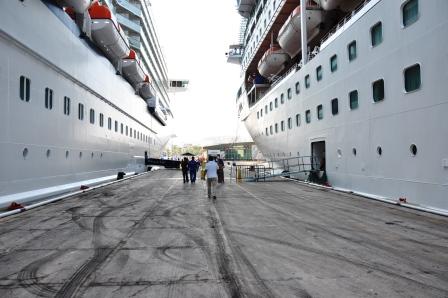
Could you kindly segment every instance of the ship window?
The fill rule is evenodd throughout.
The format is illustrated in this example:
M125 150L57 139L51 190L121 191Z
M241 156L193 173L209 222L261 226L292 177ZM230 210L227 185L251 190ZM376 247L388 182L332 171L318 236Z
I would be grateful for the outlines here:
M124 132L124 126L122 122L120 125L120 131L122 135Z
M279 107L278 106L278 98L275 98L274 103L275 108Z
M311 121L311 112L310 110L306 110L305 114L306 118L305 116L306 123L310 123Z
M288 100L289 99L293 98L292 97L292 92L291 88L288 88L287 93Z
M24 76L20 76L20 98L23 101L29 102L30 98L30 79Z
M292 119L290 116L288 119L288 129L292 129Z
M409 0L404 4L402 8L403 26L406 27L412 24L417 21L419 12L418 7L418 0Z
M133 131L131 127L130 130L130 135L131 139L133 135L132 133Z
M115 132L118 132L118 121L115 121L115 126L114 124L115 128Z
M358 108L358 91L356 90L354 90L349 93L349 106L351 110L353 110Z
M305 77L305 87L308 88L310 87L310 77L311 76L307 75Z
M301 118L300 114L296 114L296 118L295 116L296 120L296 125L298 128L301 124Z
M337 115L338 113L338 100L339 99L335 98L331 100L332 112L333 115Z
M93 124L94 124L95 120L95 113L94 109L90 109L90 123Z
M112 128L112 120L109 116L108 118L108 129L111 130Z
M66 96L64 96L64 113L65 115L69 115L70 113L70 98Z
M281 123L280 127L281 125L281 131L284 131L285 129L285 124L283 120L282 119Z
M331 72L335 72L337 69L337 55L333 55L330 59L330 66Z
M377 152L378 156L381 156L382 154L382 147L380 146L377 147Z
M300 82L296 82L295 86L295 90L296 94L299 94L300 92Z
M265 135L268 136L268 128L266 126L265 131Z
M83 120L84 118L84 105L80 103L79 102L78 109L78 118L79 120Z
M136 136L136 130L134 128L134 139L138 138Z
M348 55L349 61L354 61L352 60L356 59L357 55L356 41L352 41L348 46Z
M419 64L415 64L415 65L408 67L404 72L405 84L405 88L406 92L409 92L414 91L420 89L421 83L420 70L420 66Z
M316 77L317 81L320 81L322 79L323 75L322 66L318 66L316 69Z
M275 123L275 133L278 133L278 123Z
M410 147L410 151L412 155L412 156L416 156L417 152L417 146L414 144L413 143Z
M99 123L100 127L103 127L104 125L104 117L103 113L100 113L99 116Z
M282 93L280 97L281 104L284 104L284 94Z
M269 113L268 112L268 107L269 106L265 105L265 114Z
M323 118L323 107L322 105L318 105L317 108L317 116L318 120L322 120Z
M373 96L373 98L374 102L378 102L384 100L384 80L382 79L375 81L372 86Z
M274 110L273 109L273 102L270 102L269 107L270 111Z
M260 112L260 117L263 117L263 109L261 109Z
M273 132L273 128L272 125L270 125L269 130L269 131L272 136Z
M53 107L53 90L49 88L45 88L45 108L51 110Z
M378 45L382 42L383 39L382 34L382 23L380 22L376 24L371 28L371 43L373 47L377 46Z
M257 119L259 119L259 111L257 111Z
M127 137L128 135L128 126L126 126L126 133L125 133Z

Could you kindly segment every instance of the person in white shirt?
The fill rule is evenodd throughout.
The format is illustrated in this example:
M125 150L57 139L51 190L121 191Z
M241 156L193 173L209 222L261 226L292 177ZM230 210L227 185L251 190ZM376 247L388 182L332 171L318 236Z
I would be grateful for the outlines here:
M205 172L207 177L207 184L208 198L211 199L211 198L216 199L216 186L218 175L217 176L218 165L214 160L213 156L209 156L209 160L206 164L205 168Z

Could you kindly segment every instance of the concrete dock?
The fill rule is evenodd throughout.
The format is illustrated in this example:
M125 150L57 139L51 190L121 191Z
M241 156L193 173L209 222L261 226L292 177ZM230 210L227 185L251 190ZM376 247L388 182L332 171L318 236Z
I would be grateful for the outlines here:
M337 192L313 187L286 180L256 183L237 183L229 180L219 188L217 201L210 201L206 196L205 184L200 180L195 184L183 184L180 170L158 170L126 181L101 188L16 215L0 219L0 297L298 297L448 297L448 218Z

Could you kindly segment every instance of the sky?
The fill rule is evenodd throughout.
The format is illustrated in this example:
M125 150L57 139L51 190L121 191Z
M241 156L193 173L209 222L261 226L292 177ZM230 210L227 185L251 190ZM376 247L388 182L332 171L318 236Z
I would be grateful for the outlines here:
M250 140L248 133L237 117L236 94L241 82L239 65L227 63L225 53L229 50L229 45L237 42L239 33L240 17L235 8L235 0L151 0L155 26L168 68L168 76L172 79L186 79L190 82L187 92L171 94L171 106L175 118L170 122L177 137L171 142L178 145L189 144L195 144L202 145L211 143L213 138L235 138L238 134L240 139Z

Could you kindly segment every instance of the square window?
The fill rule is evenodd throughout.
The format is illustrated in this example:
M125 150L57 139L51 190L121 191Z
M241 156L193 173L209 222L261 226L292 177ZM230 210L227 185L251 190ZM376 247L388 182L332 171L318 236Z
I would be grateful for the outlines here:
M311 121L311 114L310 110L306 110L305 114L306 118L305 116L306 123L310 123Z
M414 91L420 89L421 84L420 67L420 66L421 65L417 64L407 68L404 72L405 82L405 88L406 92L409 92Z
M310 77L311 76L307 75L305 77L305 87L308 89L310 86Z
M316 69L316 77L317 81L320 81L322 79L323 75L323 73L322 66L318 66Z
M357 56L357 52L356 41L352 41L348 46L348 55L349 61L353 61Z
M287 92L287 96L289 100L292 98L292 92L291 88L288 88Z
M301 124L301 118L300 114L296 114L296 118L295 116L296 120L296 125L298 128Z
M332 111L332 115L337 115L338 113L338 99L336 98L332 100L331 101Z
M372 85L373 98L374 102L378 102L384 100L384 80L382 79L375 81Z
M278 106L278 98L275 98L274 104L276 109Z
M299 94L300 92L300 82L296 82L295 86L295 90L296 94Z
M333 55L330 59L330 66L331 72L335 72L337 69L337 55Z
M349 105L351 110L357 109L358 107L358 91L356 90L354 90L349 93Z
M403 22L403 26L406 27L416 22L418 18L419 9L418 8L418 0L409 0L408 2L403 5L402 12Z
M318 105L317 108L317 116L318 120L322 120L323 118L323 107L322 105Z
M382 24L383 23L379 22L371 28L371 43L373 47L374 47L382 43L383 38L382 35Z

